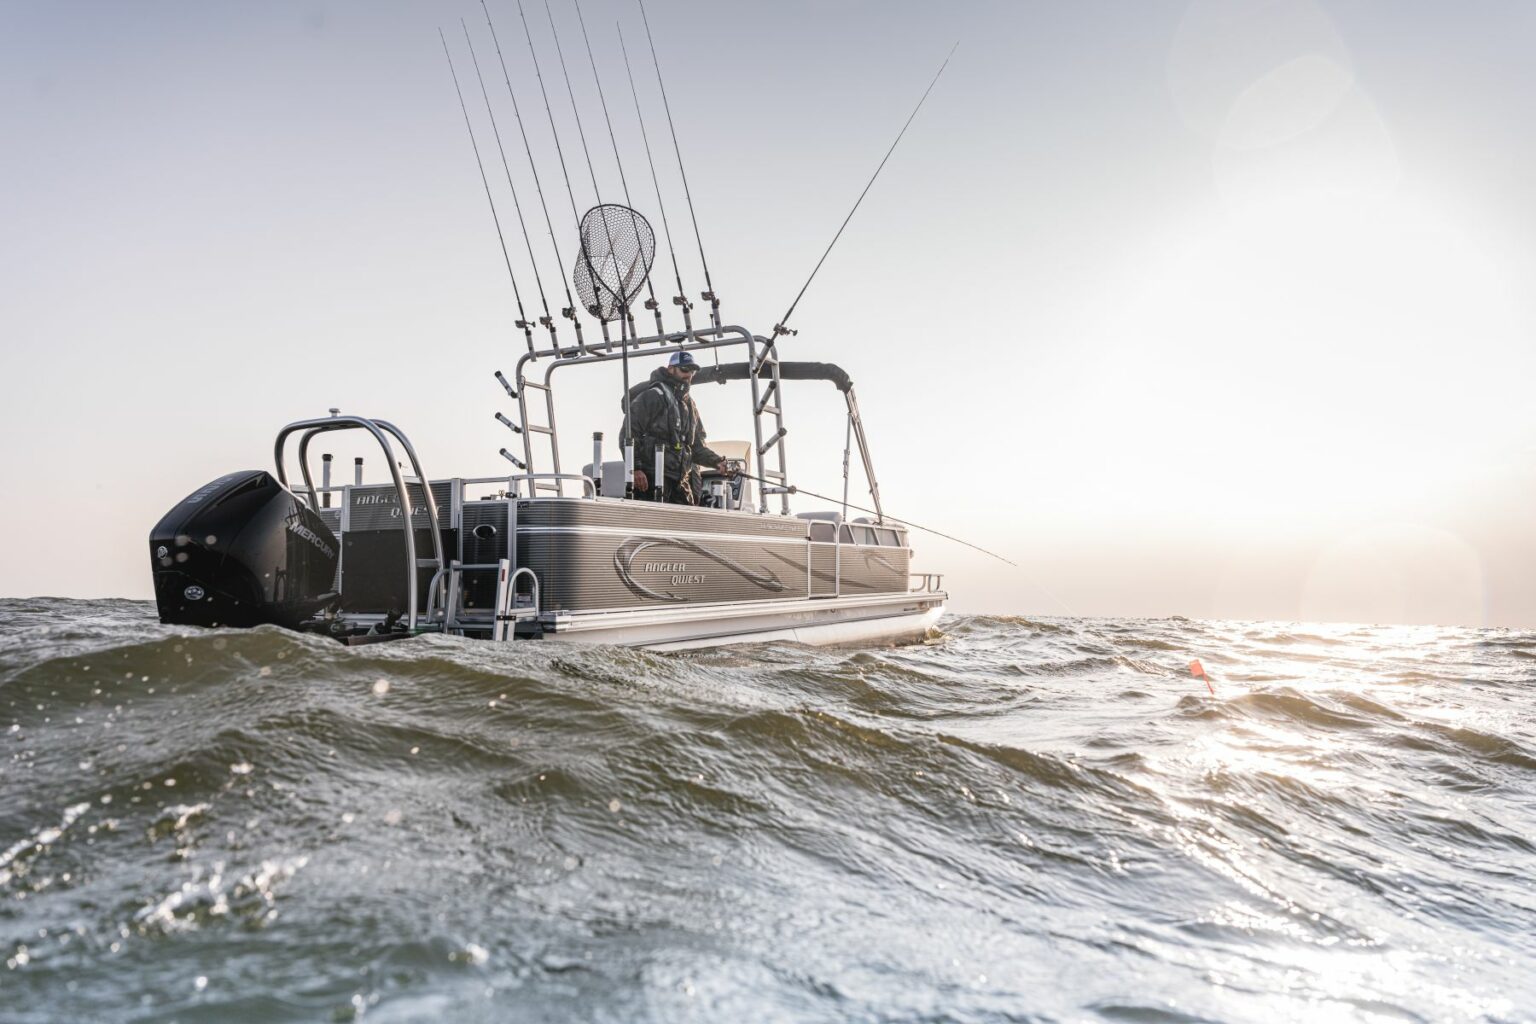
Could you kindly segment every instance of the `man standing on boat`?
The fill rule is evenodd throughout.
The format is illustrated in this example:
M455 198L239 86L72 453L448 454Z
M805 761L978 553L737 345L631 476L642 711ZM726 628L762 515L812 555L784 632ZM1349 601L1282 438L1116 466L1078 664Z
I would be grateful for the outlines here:
M635 457L635 497L640 500L656 500L655 485L661 485L663 501L682 504L699 504L697 464L710 467L725 475L734 475L726 461L705 445L706 434L696 405L690 393L690 384L699 366L689 352L680 350L672 355L667 366L655 369L649 379L631 388L629 398ZM652 481L657 445L665 449L665 481Z

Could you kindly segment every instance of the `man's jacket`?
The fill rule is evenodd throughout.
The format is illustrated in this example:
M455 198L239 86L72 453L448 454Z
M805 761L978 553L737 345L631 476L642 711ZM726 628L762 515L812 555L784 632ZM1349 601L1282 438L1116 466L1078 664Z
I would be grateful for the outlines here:
M665 368L656 368L648 380L630 387L630 400L636 468L645 471L648 476L654 475L655 448L659 443L665 447L665 470L667 483L674 484L685 481L696 463L713 468L723 458L705 445L706 433L687 383L670 377Z

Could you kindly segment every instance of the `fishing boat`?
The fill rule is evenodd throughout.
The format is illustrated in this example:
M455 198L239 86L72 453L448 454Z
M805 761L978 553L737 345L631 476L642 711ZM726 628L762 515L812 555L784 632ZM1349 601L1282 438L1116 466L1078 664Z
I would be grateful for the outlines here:
M494 372L518 419L496 410L493 416L520 441L521 455L500 449L514 471L475 477L430 478L405 432L388 419L339 412L287 423L276 434L273 469L227 473L189 494L159 521L148 540L160 621L210 627L281 626L361 645L435 632L494 641L533 640L608 643L669 650L781 639L821 645L916 640L934 626L948 600L939 573L913 573L910 525L884 512L852 380L836 365L780 359L791 310L765 335L725 322L704 262L708 323L694 324L658 185L656 189L678 292L670 300L683 325L666 330L652 275L657 239L647 219L627 203L600 202L577 220L579 246L560 315L522 316L522 294L508 258L525 348L511 377ZM751 438L710 444L726 460L694 476L695 505L637 499L636 465L664 480L664 451L637 452L627 426L630 359L710 352L693 383L731 383L750 408ZM787 457L786 383L840 393L846 410L842 498L835 510L794 512ZM624 369L626 427L607 459L603 431L592 431L592 460L573 473L562 465L555 387L581 371L618 361ZM389 479L365 482L363 459L355 459L352 483L335 484L331 454L323 454L318 485L310 456L314 442L344 430L367 435L378 445ZM462 90L458 96L505 256L506 242ZM850 465L856 452L873 505L868 509L848 503ZM505 167L506 157L477 58L474 65ZM636 314L656 327L641 335ZM444 37L456 91L460 82ZM523 132L535 184L538 170ZM509 75L506 87L522 127ZM291 484L290 456L300 473Z

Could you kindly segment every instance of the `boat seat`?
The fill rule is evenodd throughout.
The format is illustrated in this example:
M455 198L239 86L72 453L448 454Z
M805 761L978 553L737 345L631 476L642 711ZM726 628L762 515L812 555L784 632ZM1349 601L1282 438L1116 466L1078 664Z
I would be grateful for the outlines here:
M808 520L829 521L835 524L839 524L843 521L841 512L835 511L813 511L809 512L796 513L795 517Z
M625 490L625 468L623 460L603 461L600 481L602 494L611 497L623 497ZM582 474L597 479L594 473L592 464L588 463L582 467Z

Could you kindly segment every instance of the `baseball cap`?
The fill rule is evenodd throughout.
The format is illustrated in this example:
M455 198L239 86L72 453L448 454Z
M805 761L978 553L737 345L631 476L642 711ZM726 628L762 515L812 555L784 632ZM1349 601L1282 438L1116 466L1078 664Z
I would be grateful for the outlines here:
M695 361L690 352L681 350L674 353L670 359L668 365L674 367L679 367L685 369L697 369L699 364Z

